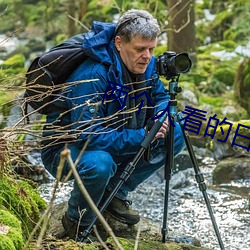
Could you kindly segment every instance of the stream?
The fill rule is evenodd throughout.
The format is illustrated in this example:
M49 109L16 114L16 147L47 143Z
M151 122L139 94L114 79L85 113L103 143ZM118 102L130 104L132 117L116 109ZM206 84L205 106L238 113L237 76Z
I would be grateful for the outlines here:
M250 186L250 180L236 181L226 184L216 186L212 185L212 171L216 164L213 159L208 157L201 161L200 168L203 174L207 188L207 192L219 230L223 242L226 250L250 250L250 202L249 198ZM220 250L219 244L216 236L213 227L202 193L197 186L193 168L189 168L174 173L170 181L170 187L168 209L168 219L167 223L169 231L178 237L190 237L198 239L203 247L207 247L216 250ZM165 180L162 178L164 170L157 172L137 188L136 192L131 193L129 197L133 202L132 208L138 210L141 216L146 218L159 227L159 233L162 226L162 221L164 210ZM55 202L57 203L68 200L72 186L72 181L61 187L57 194ZM54 182L43 184L39 187L42 197L47 201L49 201Z

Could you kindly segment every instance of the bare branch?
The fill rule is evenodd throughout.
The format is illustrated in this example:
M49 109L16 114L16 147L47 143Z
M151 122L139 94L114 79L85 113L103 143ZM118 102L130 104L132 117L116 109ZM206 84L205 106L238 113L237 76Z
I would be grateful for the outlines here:
M78 174L73 161L71 157L71 154L69 149L66 149L61 152L61 157L67 159L68 162L71 169L73 173L74 178L77 183L80 190L81 191L92 210L93 211L94 211L98 218L100 222L101 222L105 229L113 239L118 249L123 250L123 248L120 244L113 232L111 228L106 221L98 209L90 196L87 191L83 183L80 178L79 174Z
M81 26L87 31L89 31L89 28L87 27L81 22L72 16L70 15L68 15L69 18L73 20L77 23L81 25L79 26Z

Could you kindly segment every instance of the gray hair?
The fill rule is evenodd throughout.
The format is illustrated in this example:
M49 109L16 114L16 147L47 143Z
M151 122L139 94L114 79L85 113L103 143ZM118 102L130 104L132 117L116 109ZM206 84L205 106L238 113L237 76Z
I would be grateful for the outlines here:
M124 13L119 19L116 28L116 36L120 36L126 43L130 42L134 36L138 34L139 35L143 38L149 40L151 40L156 39L160 32L160 29L157 20L148 12L144 10L136 10L132 9Z

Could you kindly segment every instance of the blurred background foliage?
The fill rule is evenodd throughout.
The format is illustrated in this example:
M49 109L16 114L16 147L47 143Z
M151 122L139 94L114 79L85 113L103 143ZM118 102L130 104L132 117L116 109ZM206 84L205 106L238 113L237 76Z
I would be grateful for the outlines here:
M212 112L217 112L222 119L226 116L231 120L248 119L250 112L250 107L248 100L250 93L250 38L250 2L246 0L195 0L170 0L166 1L160 0L143 0L131 1L109 0L0 0L0 17L1 21L0 34L0 81L1 91L0 96L5 96L6 87L23 86L25 82L25 72L31 60L40 54L74 34L83 33L90 29L93 21L116 22L119 16L125 11L132 8L147 10L158 19L162 32L159 38L158 46L155 50L155 57L168 50L179 52L188 52L193 62L193 67L188 75L182 75L180 81L189 84L185 84L191 91L195 91L198 101L198 105L207 104L213 107ZM9 98L14 96L18 93L9 87L13 94L8 94L8 98L1 98L0 105ZM221 109L226 106L232 108L229 113L223 113ZM15 41L14 49L9 50L9 43ZM167 80L163 80L167 87Z

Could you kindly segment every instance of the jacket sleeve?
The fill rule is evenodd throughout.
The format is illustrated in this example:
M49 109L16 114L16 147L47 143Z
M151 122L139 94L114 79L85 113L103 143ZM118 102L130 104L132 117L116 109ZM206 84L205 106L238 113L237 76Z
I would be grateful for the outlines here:
M87 144L88 150L103 150L115 155L120 155L136 153L140 147L140 144L144 138L146 133L144 129L140 129L134 130L125 128L121 129L110 126L108 124L114 124L116 119L116 113L112 116L107 116L106 106L102 102L108 84L104 77L106 73L103 66L96 65L91 67L84 62L73 74L68 80L70 82L78 83L66 90L67 96L66 101L71 110L70 115L71 122L70 126L72 133L74 133L77 139L76 143L82 148L86 142ZM83 79L89 79L92 81L79 83L76 82ZM88 70L86 70L86 66L88 66Z

